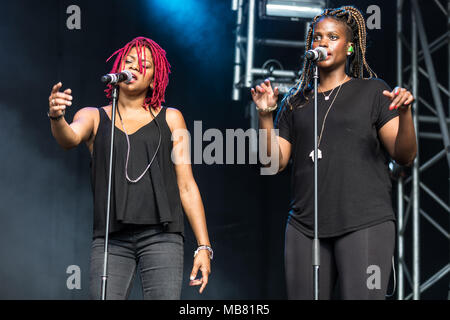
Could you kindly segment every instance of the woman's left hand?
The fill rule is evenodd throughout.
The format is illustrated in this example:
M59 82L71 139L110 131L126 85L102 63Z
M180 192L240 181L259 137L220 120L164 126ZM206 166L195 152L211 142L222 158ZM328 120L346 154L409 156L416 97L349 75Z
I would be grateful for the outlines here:
M383 95L384 95L390 98L392 102L391 103L388 110L397 109L400 111L407 111L409 108L411 104L415 99L413 95L407 89L399 87L397 87L391 92L390 92L386 90L383 91Z
M201 285L199 292L201 294L205 288L208 282L208 277L211 272L210 263L210 254L208 250L199 250L198 253L194 259L194 263L192 271L190 277L190 281L189 285L194 286ZM197 274L200 269L202 276L200 279L196 279Z

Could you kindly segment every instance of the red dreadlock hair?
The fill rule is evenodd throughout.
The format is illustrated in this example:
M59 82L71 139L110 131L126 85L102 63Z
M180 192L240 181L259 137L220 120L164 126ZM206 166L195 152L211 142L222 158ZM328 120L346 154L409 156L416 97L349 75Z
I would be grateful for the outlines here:
M155 42L149 38L141 37L137 37L128 43L122 48L113 53L106 61L107 63L113 56L117 55L112 69L109 73L117 73L123 70L124 61L133 47L136 47L138 58L140 72L144 71L144 77L146 70L142 64L142 58L140 57L146 58L145 48L147 47L151 51L154 67L154 73L153 80L154 86L153 90L149 89L146 96L143 107L147 110L149 105L156 110L160 108L162 102L165 102L165 91L169 81L170 65L166 57L166 52ZM108 88L105 90L106 96L111 102L112 96L112 86L108 84Z

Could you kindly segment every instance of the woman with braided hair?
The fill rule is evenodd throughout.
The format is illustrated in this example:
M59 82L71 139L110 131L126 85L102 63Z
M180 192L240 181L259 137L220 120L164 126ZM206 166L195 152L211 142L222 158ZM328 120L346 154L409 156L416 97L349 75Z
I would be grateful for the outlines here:
M320 240L319 299L331 299L336 288L341 299L384 299L387 291L395 243L395 221L391 198L391 183L387 164L390 157L402 165L408 165L415 159L417 145L410 107L415 98L404 88L397 87L393 90L372 71L366 60L366 32L364 19L360 11L353 7L346 6L335 9L328 9L314 19L309 30L306 43L306 50L322 47L327 51L327 59L317 62L319 72L318 105L318 232ZM259 112L260 127L268 130L267 144L276 143L275 149L269 146L266 150L275 150L279 152L269 152L273 162L278 162L280 172L292 157L292 196L285 238L285 268L288 299L313 299L312 239L314 234L314 120L313 63L305 59L301 76L296 86L287 93L275 120L279 133L277 137L271 138L270 130L274 128L272 114L277 104L278 88L272 89L269 79L250 90Z
M157 43L148 38L137 37L114 53L108 60L116 56L111 73L118 73L127 70L134 76L131 81L119 83L119 95L116 112L112 185L111 190L111 200L106 299L127 299L137 268L140 274L144 299L180 299L183 271L183 211L185 212L192 227L199 246L194 255L194 265L191 273L190 286L200 285L200 294L205 289L210 271L210 261L213 253L210 245L202 200L189 163L184 160L189 149L188 139L171 139L173 130L186 131L185 121L180 111L162 105L170 71L165 52ZM64 149L69 149L85 142L91 154L91 179L94 198L94 230L91 254L90 293L93 300L101 297L101 278L103 270L108 180L111 134L111 105L98 108L82 108L75 115L70 126L64 119L64 109L72 104L72 93L70 89L59 92L62 82L53 87L49 100L49 116L53 136ZM104 92L111 99L112 86ZM199 280L195 278L200 269L202 276ZM178 152L171 153L176 146Z

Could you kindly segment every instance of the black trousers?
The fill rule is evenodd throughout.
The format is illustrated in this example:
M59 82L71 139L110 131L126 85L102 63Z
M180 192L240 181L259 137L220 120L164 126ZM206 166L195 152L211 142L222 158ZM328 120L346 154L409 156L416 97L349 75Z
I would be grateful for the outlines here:
M395 225L393 221L388 221L360 230L354 231L338 237L320 239L319 297L319 299L326 300L334 298L349 300L380 300L385 299L391 271L395 242ZM285 270L288 299L309 300L313 299L312 238L308 237L288 223L286 228L285 243Z

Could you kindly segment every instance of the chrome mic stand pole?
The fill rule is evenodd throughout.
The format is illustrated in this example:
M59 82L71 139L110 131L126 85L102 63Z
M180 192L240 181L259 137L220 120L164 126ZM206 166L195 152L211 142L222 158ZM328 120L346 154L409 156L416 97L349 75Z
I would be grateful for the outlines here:
M318 153L318 130L317 126L318 120L317 112L318 108L317 96L318 80L318 68L316 63L314 63L314 71L313 75L314 83L314 157L313 155L314 163L314 235L312 251L313 280L313 288L314 300L319 300L319 277L320 255L320 242L318 236L318 160L319 162Z
M110 155L109 168L108 187L107 202L106 225L105 232L104 253L104 257L103 274L101 277L102 280L101 285L101 300L106 300L107 278L108 249L109 231L110 216L111 194L112 175L113 161L114 140L115 126L115 119L116 111L118 96L118 88L117 84L112 84L112 98L111 121L111 136Z

